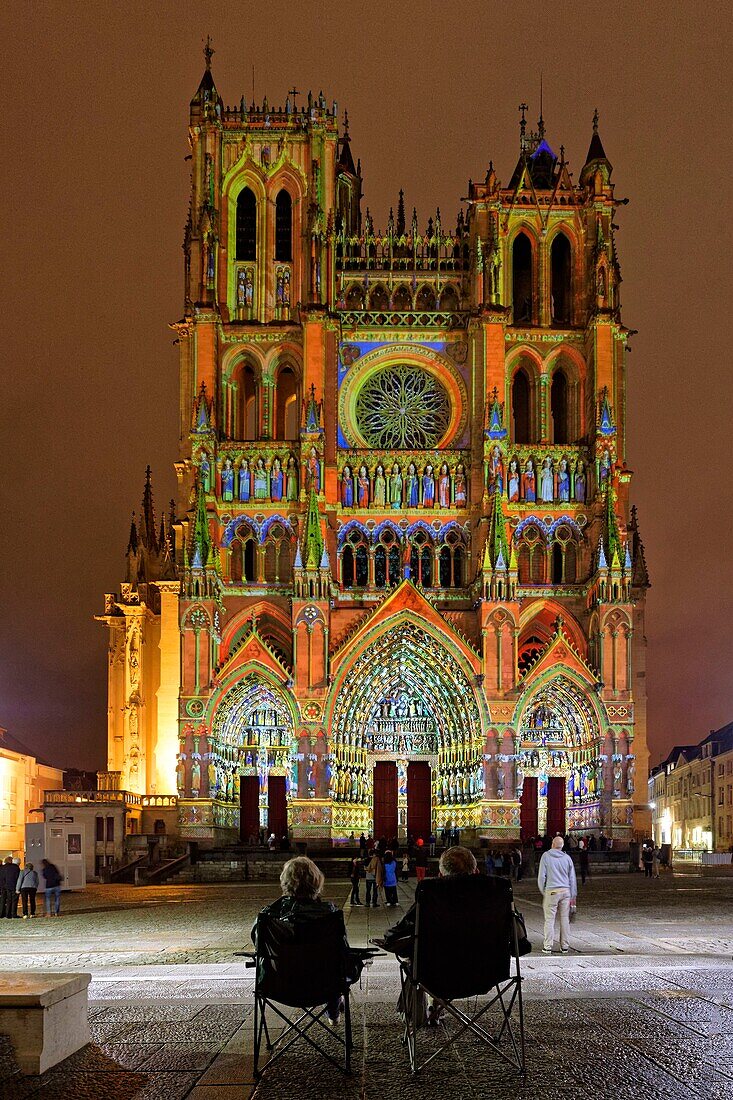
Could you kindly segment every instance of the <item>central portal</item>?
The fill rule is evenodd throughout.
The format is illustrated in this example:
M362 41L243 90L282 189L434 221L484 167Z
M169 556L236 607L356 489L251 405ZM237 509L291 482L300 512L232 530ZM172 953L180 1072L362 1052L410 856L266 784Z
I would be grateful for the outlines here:
M376 840L383 839L389 842L395 838L403 841L408 837L415 839L421 838L427 842L432 830L432 806L431 781L432 773L430 763L423 761L409 761L406 768L406 793L404 789L405 766L403 761L381 760L375 762L373 773L373 833ZM404 810L405 792L406 796L406 831Z

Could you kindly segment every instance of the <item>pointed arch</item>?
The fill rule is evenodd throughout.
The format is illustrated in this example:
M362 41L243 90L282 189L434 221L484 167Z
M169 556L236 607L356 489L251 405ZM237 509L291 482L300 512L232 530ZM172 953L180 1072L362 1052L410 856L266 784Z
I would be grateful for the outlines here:
M483 729L486 725L482 698L474 691L475 669L448 633L437 637L432 624L404 610L388 618L375 629L352 641L334 672L334 679L326 709L326 719L336 743L368 746L368 716L382 699L402 692L423 700L435 734L435 748L455 742L483 741Z
M275 248L274 257L277 262L291 262L293 258L293 248L292 244L293 238L293 203L291 195L287 188L283 187L278 191L275 201Z
M246 184L239 192L236 199L235 232L235 257L237 261L255 261L257 257L258 234L257 217L257 201L254 191Z
M572 284L573 254L570 239L561 228L556 232L550 244L550 309L551 323L559 325L572 325Z
M541 386L542 360L533 349L523 347L508 361L507 370L509 407L509 416L512 442L517 444L537 443L541 437Z
M532 237L523 226L516 233L511 243L513 325L532 324L534 319L535 279L534 273L535 259L535 250Z
M301 380L300 371L290 359L285 359L277 365L275 372L274 403L274 439L292 442L298 438L300 423L301 395Z

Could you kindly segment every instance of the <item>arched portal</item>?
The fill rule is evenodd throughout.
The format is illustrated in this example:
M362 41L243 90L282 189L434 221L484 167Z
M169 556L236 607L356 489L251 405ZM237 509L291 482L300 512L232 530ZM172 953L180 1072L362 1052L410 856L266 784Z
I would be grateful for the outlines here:
M253 672L234 684L222 697L214 713L210 740L211 754L208 770L209 796L225 806L224 815L235 824L239 821L240 838L246 841L263 826L280 838L288 832L287 803L290 790L294 735L292 714L283 694L262 677Z
M380 635L347 666L336 685L331 725L333 762L330 793L334 803L334 826L347 830L364 828L378 837L405 839L408 834L425 837L449 821L462 827L475 824L470 808L483 796L481 716L468 669L449 648L418 623L406 619Z
M601 755L601 734L595 706L587 689L565 675L556 675L530 693L520 714L516 734L516 792L521 801L521 821L524 840L538 835L599 830L609 813L604 801L604 760Z

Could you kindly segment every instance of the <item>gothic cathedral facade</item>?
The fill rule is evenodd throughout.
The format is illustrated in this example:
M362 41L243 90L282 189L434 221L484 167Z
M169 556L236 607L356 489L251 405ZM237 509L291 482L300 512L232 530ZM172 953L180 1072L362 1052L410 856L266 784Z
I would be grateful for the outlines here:
M595 125L578 183L546 139L543 120L530 132L522 113L519 159L506 187L490 164L482 183L469 182L467 208L449 230L438 212L424 223L400 201L381 232L361 205L362 177L335 105L309 95L305 104L224 106L215 86L208 47L204 76L190 107L191 199L185 234L185 306L176 328L180 352L179 498L157 524L148 470L141 514L131 527L126 582L107 597L103 619L109 629L108 786L175 805L179 834L213 845L247 840L261 829L327 844L360 833L403 838L457 826L466 838L515 839L549 831L604 832L622 843L648 830L644 608L648 579L626 464L626 356L629 333L621 320L612 169Z

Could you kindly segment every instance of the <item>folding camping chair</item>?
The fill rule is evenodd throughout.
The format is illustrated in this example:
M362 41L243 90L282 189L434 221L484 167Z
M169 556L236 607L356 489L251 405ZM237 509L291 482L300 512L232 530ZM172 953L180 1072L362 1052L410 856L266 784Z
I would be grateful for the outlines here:
M347 952L344 948L345 932L343 913L339 911L326 913L317 920L292 923L263 914L258 915L256 926L256 950L248 954L256 968L254 995L254 1074L257 1079L301 1037L333 1065L349 1074L352 1044ZM344 1035L338 1034L324 1022L327 1004L336 1001L343 996L344 1008ZM319 1034L318 1027L344 1047L343 1063L311 1037L311 1030ZM285 1026L281 1035L273 1043L268 1028L266 1014L268 1007ZM258 1067L263 1036L269 1055L263 1067ZM301 1014L293 1021L280 1006L298 1009ZM372 956L372 951L355 951L355 955Z
M402 1003L406 1008L403 1041L407 1045L411 1069L416 1074L466 1032L474 1035L525 1076L525 1045L520 966L511 887L503 879L474 875L425 880L418 884L415 895L416 909L415 933L411 958L400 959ZM438 1016L441 1010L446 1039L420 1063L417 1048L421 1011L425 994L432 997ZM487 1030L486 1012L498 1005L501 1016L496 1030ZM487 1003L463 1008L454 1002L488 996ZM450 1018L459 1026L451 1035L444 1026ZM511 1022L515 1003L518 1009L518 1022ZM505 1034L509 1044L500 1045Z

